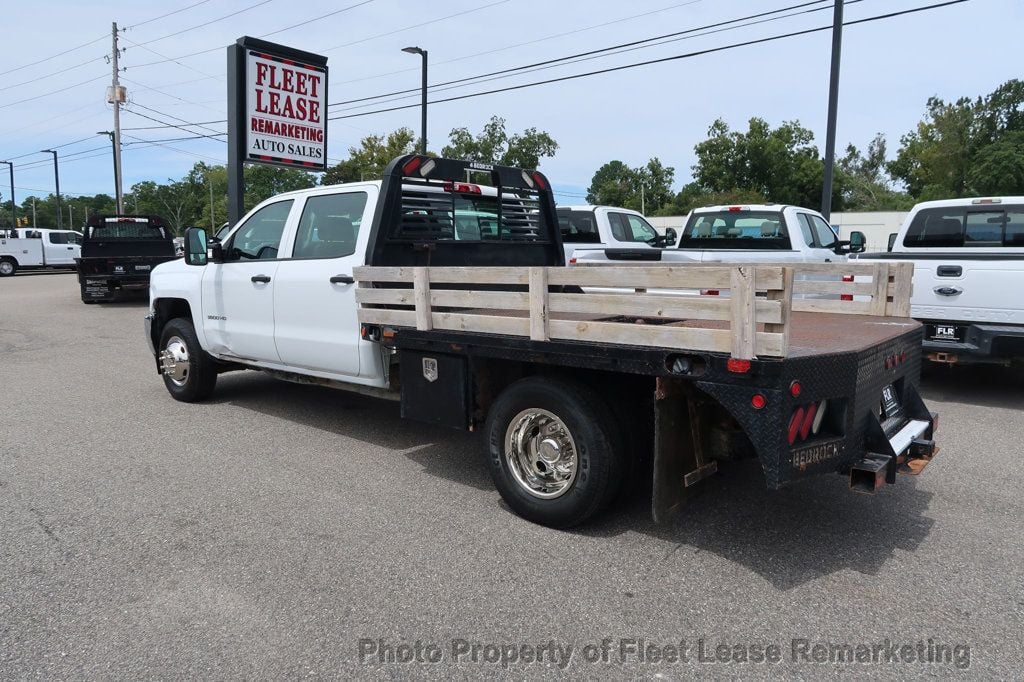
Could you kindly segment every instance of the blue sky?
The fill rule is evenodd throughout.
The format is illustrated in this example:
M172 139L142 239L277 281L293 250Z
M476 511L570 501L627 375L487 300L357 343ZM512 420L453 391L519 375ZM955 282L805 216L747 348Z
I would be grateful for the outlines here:
M112 110L103 100L109 78L110 22L123 26L122 78L131 99L121 117L124 129L157 125L145 115L169 121L208 122L226 118L225 52L222 48L244 34L260 37L329 56L331 103L419 87L419 57L401 52L402 46L417 45L430 51L431 84L523 65L800 4L800 0L659 0L633 2L524 0L369 1L201 0L76 2L48 0L44 3L10 3L5 8L5 58L0 66L0 158L15 158L17 197L53 192L52 164L36 150L61 145L61 189L68 194L114 193L108 140L94 133L112 128ZM534 126L547 131L561 144L557 155L540 166L560 190L559 203L578 203L596 168L614 158L638 166L654 155L676 169L677 187L689 179L694 147L716 117L742 128L752 115L775 123L797 119L824 141L831 34L826 31L676 61L431 106L428 139L439 150L452 127L467 126L476 132L494 113L506 118L511 132ZM942 9L850 27L845 32L838 137L840 151L850 141L863 148L877 131L888 136L890 156L921 117L928 96L984 95L1006 80L1024 75L1024 53L1019 50L1024 4L1019 0L972 0ZM459 95L702 50L830 24L830 2L811 3L811 12L454 89L434 97ZM138 181L179 178L197 161L224 162L227 145L214 139L165 140L225 130L223 122L203 126L125 131L124 189ZM329 122L328 157L338 161L363 135L387 132L403 125L419 130L419 109L414 108ZM846 4L847 21L932 4L939 0L862 0ZM348 104L331 108L332 115L357 113L419 101L416 95L360 109ZM348 6L353 8L288 30L280 30ZM0 194L8 200L6 167L0 167ZM61 56L19 68L89 42ZM158 146L139 140L164 140Z

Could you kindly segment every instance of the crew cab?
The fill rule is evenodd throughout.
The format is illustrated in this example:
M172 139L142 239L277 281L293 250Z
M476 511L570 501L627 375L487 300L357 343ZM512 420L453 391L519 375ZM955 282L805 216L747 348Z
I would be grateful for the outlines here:
M82 233L70 230L59 230L40 228L13 228L0 231L0 277L13 275L19 270L70 270L76 267L76 259L80 254Z
M607 249L637 249L656 248L674 245L678 236L673 228L668 228L664 235L658 233L640 212L609 206L578 205L574 206L558 206L557 211L566 263L570 261L574 254Z
M920 203L911 210L894 239L889 253L863 254L858 259L867 262L911 262L914 266L914 288L911 301L913 317L923 322L926 330L923 345L927 359L940 363L985 363L1008 364L1024 360L1024 296L1020 293L1024 279L1024 197L954 199Z
M741 206L713 206L694 209L689 215L675 248L659 249L633 249L611 248L580 253L575 260L580 263L627 261L679 263L707 262L734 262L741 263L764 262L834 262L844 260L850 252L863 252L865 240L862 232L852 232L850 241L842 241L821 214L801 207L782 205L745 205Z
M114 300L119 294L137 291L147 291L151 270L161 263L177 258L172 234L166 222L158 216L140 215L97 215L89 218L82 243L81 256L76 260L82 300L86 304Z
M609 505L629 482L647 474L653 479L652 510L657 520L667 519L722 464L747 457L758 462L770 489L826 473L843 473L854 490L872 492L904 473L917 473L932 459L937 420L917 394L921 326L910 319L907 268L886 264L858 266L876 282L869 302L793 313L794 268L788 265L565 267L559 224L549 181L541 172L410 154L391 161L382 181L320 187L277 195L253 208L220 242L198 227L187 230L185 259L161 264L152 274L145 332L157 372L173 399L192 403L210 397L222 372L254 369L288 381L326 386L399 401L403 418L483 433L487 468L508 507L532 521L561 528L579 524ZM658 296L647 292L658 287L729 287L731 297ZM628 295L587 295L581 288L614 282L630 287ZM483 174L487 183L466 182L467 174ZM825 282L838 291L855 283Z

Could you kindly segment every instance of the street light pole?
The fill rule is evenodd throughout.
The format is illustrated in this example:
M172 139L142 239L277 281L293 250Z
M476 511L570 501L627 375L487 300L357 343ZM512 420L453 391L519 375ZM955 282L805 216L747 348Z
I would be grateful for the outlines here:
M58 156L57 151L48 149L46 150L41 150L41 153L49 153L53 155L55 182L56 200L57 226L58 230L63 228L62 208L61 203L61 197L59 185L59 177Z
M838 100L843 22L843 8L844 0L835 0L830 82L827 126L822 198L822 208L821 212L827 221L831 221L832 194L836 136Z
M0 161L0 162L9 165L11 200L11 228L15 227L17 223L16 216L15 190L14 181L13 162L9 161Z
M428 79L428 52L418 47L405 47L401 51L412 54L419 54L422 58L422 83L421 106L421 153L426 155L427 151L427 101Z

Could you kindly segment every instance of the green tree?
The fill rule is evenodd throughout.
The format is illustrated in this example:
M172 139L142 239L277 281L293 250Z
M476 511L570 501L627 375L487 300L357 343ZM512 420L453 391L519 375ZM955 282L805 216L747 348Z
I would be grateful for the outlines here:
M673 197L671 201L660 209L655 215L671 216L676 215L685 215L695 208L705 206L728 205L760 204L767 203L768 199L757 190L736 188L724 191L709 191L694 183L688 183Z
M442 156L492 164L504 165L528 169L539 168L540 158L552 158L558 149L558 144L547 132L539 131L534 127L529 128L518 134L509 135L506 130L506 119L493 115L481 132L474 136L467 127L453 128L449 135L449 142L442 150Z
M1020 177L1013 157L1018 144L1018 133L1024 133L1024 81L1014 79L1003 84L987 96L974 99L963 97L949 103L935 96L928 100L924 119L910 132L901 138L901 146L896 157L887 167L891 175L905 184L910 195L917 200L958 197L992 193L995 187L1003 193L1024 193L1024 185L1013 179Z
M371 135L363 138L358 147L349 148L349 158L327 169L321 183L325 185L381 179L388 163L396 157L415 152L417 145L417 138L411 128L404 127L385 135Z
M245 204L246 210L250 209L266 199L281 193L314 187L317 183L317 177L312 173L302 170L287 168L282 168L260 164L246 165L244 170L245 196ZM186 177L185 181L200 191L205 183L198 177Z
M665 166L655 157L648 161L646 165L636 168L630 168L624 163L618 160L614 160L604 165L595 172L587 192L587 201L592 204L616 206L654 214L671 202L673 195L671 188L674 178L674 168Z
M820 203L824 164L815 145L813 133L795 121L785 122L774 130L763 118L751 118L746 132L732 131L724 120L718 119L708 129L708 139L696 145L697 162L693 167L694 180L698 189L708 193L722 193L740 190L753 192L774 202L814 207ZM835 177L832 208L842 210L844 185L842 175Z
M844 205L847 210L860 211L877 211L910 209L914 201L907 194L893 190L886 170L886 140L880 132L869 144L866 154L862 154L853 144L848 145L845 156L838 162L838 169L844 175Z

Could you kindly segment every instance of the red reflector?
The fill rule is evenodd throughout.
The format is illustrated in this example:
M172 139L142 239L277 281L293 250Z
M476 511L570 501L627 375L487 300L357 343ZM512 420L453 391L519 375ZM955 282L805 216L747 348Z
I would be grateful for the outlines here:
M751 367L751 361L749 360L730 358L727 362L727 371L734 373L746 373L750 371Z
M790 386L790 392L793 397L799 397L801 393L802 388L799 381L793 381Z
M423 159L419 156L415 156L405 163L402 168L404 175L410 175L419 168L422 163Z
M447 182L444 185L444 191L462 194L482 194L481 188L477 185L467 183Z
M573 257L569 259L569 264L575 264L577 261L578 260L574 257Z
M537 187L542 190L548 190L548 184L546 178L538 171L533 171L533 178L536 183Z
M798 407L793 413L789 424L787 437L789 445L793 445L795 441L799 431L803 425L804 411L802 407Z
M841 280L845 283L850 283L854 282L854 275L843 275ZM843 301L853 301L853 294L841 294L840 299Z
M720 296L720 290L714 289L701 289L700 292L701 295L714 296Z
M751 399L751 406L755 409L759 410L764 408L766 405L766 398L761 394L754 394Z
M810 432L817 409L817 403L812 403L807 407L804 419L800 429L800 436L801 440L806 439Z

